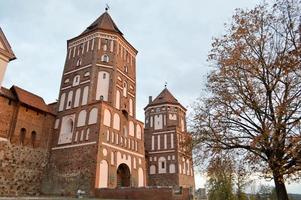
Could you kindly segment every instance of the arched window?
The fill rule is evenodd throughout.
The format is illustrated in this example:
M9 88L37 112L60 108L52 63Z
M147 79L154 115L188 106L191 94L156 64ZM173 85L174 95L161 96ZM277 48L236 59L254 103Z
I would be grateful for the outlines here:
M129 121L129 134L130 136L134 136L135 133L134 124L132 121Z
M105 109L104 112L104 120L103 124L106 126L110 127L111 123L111 114L109 110Z
M106 43L103 47L103 50L106 51L107 51L107 47Z
M156 174L156 169L155 165L151 165L150 168L150 174Z
M129 136L128 135L128 133L127 126L123 126L123 132L125 137Z
M73 86L75 86L79 85L80 81L80 75L76 75L73 80Z
M175 173L175 164L170 164L169 167L169 173Z
M98 74L97 85L96 96L96 100L99 100L108 101L109 88L110 84L110 74L108 72L104 71L99 71Z
M84 87L83 91L82 100L82 105L86 105L88 100L89 86L85 86L87 87Z
M35 131L32 131L31 136L31 143L32 147L35 147L36 143L35 145L36 141L37 135Z
M115 112L114 117L113 128L117 130L120 130L120 118L118 114L116 113Z
M102 160L99 165L98 174L97 180L98 180L97 188L107 188L108 186L108 178L109 176L108 171L109 173L108 168L108 164L106 160Z
M161 114L157 115L155 115L154 120L154 129L156 130L164 128L163 127L163 115Z
M73 129L74 123L72 119L70 119L67 121L66 132L67 133L72 133L73 131Z
M158 173L166 173L166 158L164 157L160 157L158 160L158 164L159 168L158 166L159 170L158 168Z
M139 139L141 139L141 134L142 130L141 132L141 126L137 124L136 129L136 137Z
M73 91L71 91L68 93L67 104L66 109L70 109L72 105L73 93Z
M77 127L80 127L85 125L86 119L86 112L87 111L84 110L80 111L78 118L77 125Z
M72 139L74 128L74 123L75 113L74 115L64 116L61 121L61 128L59 137L58 144L64 144L69 143L73 140Z
M109 56L105 54L101 57L101 61L104 62L109 62Z
M27 129L23 128L20 130L20 134L19 141L21 145L24 145L26 134L26 130Z
M66 95L64 92L61 96L60 101L59 107L59 111L62 111L64 108L65 101Z
M81 64L81 59L79 58L76 63L76 65L78 68ZM81 47L82 49L82 46Z
M98 109L97 108L93 108L90 112L89 115L89 119L88 124L91 125L89 124L93 124L97 123L97 119Z
M80 100L81 90L82 89L78 88L75 93L74 107L78 107L79 105Z
M138 187L143 187L144 185L144 180L143 169L140 167L138 170Z
M89 72L85 72L84 77L86 77L90 76L90 72L88 71Z

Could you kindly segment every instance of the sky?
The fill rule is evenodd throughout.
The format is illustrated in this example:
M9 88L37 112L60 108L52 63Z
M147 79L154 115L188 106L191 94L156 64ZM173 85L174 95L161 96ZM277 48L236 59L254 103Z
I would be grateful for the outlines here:
M157 96L164 88L165 81L168 88L183 106L188 107L188 117L192 110L192 104L203 95L207 76L211 69L207 60L207 55L211 48L212 39L225 33L224 23L230 23L235 9L240 8L249 9L255 6L261 0L229 0L225 1L219 0L135 0L85 0L25 0L13 0L7 1L1 0L0 5L0 25L8 39L17 58L8 65L3 85L8 88L15 84L44 98L47 103L55 102L58 97L60 82L66 56L66 41L80 34L99 16L103 13L106 3L110 6L109 13L128 41L139 51L136 64L137 68L137 118L144 122L144 113L143 108L148 104L148 96ZM301 184L292 184L288 186L288 192L301 193ZM195 179L197 187L203 186L205 179L198 174Z

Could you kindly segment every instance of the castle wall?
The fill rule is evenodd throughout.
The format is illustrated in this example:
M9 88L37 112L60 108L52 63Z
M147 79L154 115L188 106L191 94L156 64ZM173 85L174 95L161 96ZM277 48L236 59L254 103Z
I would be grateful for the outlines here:
M75 195L78 189L85 191L89 195L94 195L94 190L96 171L97 141L99 136L100 110L100 106L96 104L89 104L91 109L87 109L86 117L83 120L83 125L78 126L80 119L80 115L75 115L75 121L74 119L73 129L70 140L66 143L60 143L61 134L60 133L63 120L59 118L56 119L56 124L54 127L53 135L51 145L49 165L47 167L47 173L43 179L42 190L43 194L71 195ZM66 111L66 116L73 115L75 111L73 110ZM82 113L78 111L86 111L80 107L77 111L77 113Z
M52 114L46 113L29 108L22 105L15 98L11 98L1 95L0 98L0 134L1 138L0 143L0 196L32 195L39 194L42 177L45 172L45 167L48 161L49 142L55 117ZM23 134L21 137L21 129Z
M0 142L0 196L7 196L30 195L36 195L40 193L40 187L42 178L48 159L48 154L47 149L41 148L34 148L12 144L8 142Z
M10 123L12 124L15 123L14 130L11 131L13 132L10 137L10 141L15 144L19 144L20 142L20 133L22 129L26 129L26 132L24 140L23 145L27 146L31 146L44 148L48 148L51 135L55 118L53 115L47 113L43 113L39 111L30 109L30 108L21 105L16 109L18 109L17 113L16 118L12 119L14 122ZM34 143L33 145L32 137L32 133L36 134Z
M52 149L49 164L47 167L47 173L44 177L42 187L42 193L46 194L67 195L75 195L78 189L85 191L92 196L94 192L95 173L96 165L95 154L96 156L97 147L94 143L90 145L87 145L68 148L58 149Z
M11 100L11 99L1 96L0 97L0 139L5 140L8 138L9 130L11 125L11 121L15 119L11 118L13 117L14 110L16 109L16 102Z

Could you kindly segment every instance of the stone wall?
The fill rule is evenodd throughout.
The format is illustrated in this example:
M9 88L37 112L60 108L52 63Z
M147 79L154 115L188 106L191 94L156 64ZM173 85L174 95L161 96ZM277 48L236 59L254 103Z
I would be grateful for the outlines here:
M38 195L40 192L40 186L45 167L47 164L48 154L46 149L28 147L15 145L8 142L0 142L0 196L8 196L31 195Z
M148 174L148 185L151 186L179 186L179 175L175 173L173 174L166 173L162 174L155 173L157 174L151 174L153 175Z
M179 176L179 185L181 185L181 186L189 188L190 187L194 188L195 187L195 183L194 176L187 175L181 174Z
M42 189L42 193L45 194L63 195L66 196L75 195L78 189L85 191L89 195L93 196L94 194L95 179L96 163L96 157L97 147L94 143L93 145L80 146L67 148L57 149L52 149L49 164L47 167L47 173L43 178Z

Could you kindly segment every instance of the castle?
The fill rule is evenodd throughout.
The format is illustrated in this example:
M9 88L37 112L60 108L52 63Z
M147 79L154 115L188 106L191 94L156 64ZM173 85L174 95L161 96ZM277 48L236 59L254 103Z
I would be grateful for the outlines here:
M185 116L186 110L166 88L153 100L149 97L149 103L145 108L145 124L136 119L136 56L138 52L125 38L106 10L102 15L98 18L79 35L67 41L67 53L61 83L58 102L47 105L42 98L27 91L17 86L13 86L9 89L1 87L7 63L16 58L4 34L0 28L0 167L0 196L29 195L39 194L74 195L78 189L85 191L92 196L106 189L127 188L139 188L158 187L173 187L194 188L194 177L192 155L183 144L190 136L187 132Z

